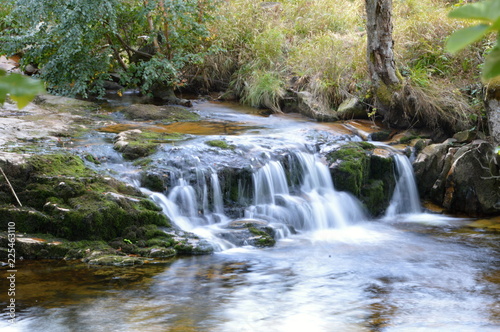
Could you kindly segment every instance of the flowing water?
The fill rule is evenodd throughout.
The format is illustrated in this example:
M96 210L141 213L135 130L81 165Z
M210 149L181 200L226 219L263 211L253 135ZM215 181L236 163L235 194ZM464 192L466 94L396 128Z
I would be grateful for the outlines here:
M164 193L153 193L146 190L178 227L211 240L218 251L212 255L181 258L129 268L96 267L74 262L21 262L18 267L17 282L18 321L16 325L7 324L5 318L0 321L1 331L334 331L498 331L500 327L500 287L498 234L467 228L468 220L427 213L421 208L410 162L402 155L395 156L397 183L391 204L384 218L371 219L353 196L336 190L321 155L346 140L358 140L336 125L318 124L296 116L277 115L265 117L240 108L221 104L205 103L198 106L201 115L213 122L243 123L241 130L226 133L216 132L194 135L190 140L174 145L165 144L155 156L159 169L167 172L171 184ZM278 241L274 248L237 247L217 236L225 224L240 218L264 221L276 229ZM119 158L104 140L92 146L94 153L105 155L108 161L101 166L134 182L138 169ZM244 175L238 179L236 201L229 201L223 173L226 168ZM236 148L222 151L211 148L203 143L209 139L223 139ZM7 289L6 279L0 281L1 289Z

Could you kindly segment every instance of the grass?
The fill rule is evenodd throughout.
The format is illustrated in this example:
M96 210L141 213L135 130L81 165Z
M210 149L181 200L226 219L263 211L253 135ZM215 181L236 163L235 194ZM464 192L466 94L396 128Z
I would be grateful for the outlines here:
M263 9L260 2L249 0L236 0L229 3L223 2L218 13L219 17L209 28L213 35L212 39L222 50L209 56L202 67L196 69L204 79L205 88L209 89L218 87L220 82L230 82L229 86L243 102L252 106L269 108L276 112L280 112L280 100L286 95L286 91L309 91L325 108L336 108L346 97L354 95L370 103L370 81L366 61L365 7L363 1L345 0L294 0L283 2L271 9ZM443 117L451 116L450 124L471 125L467 119L474 118L468 114L477 112L480 96L467 94L467 87L479 82L479 67L483 60L483 55L489 44L489 40L481 41L454 57L444 51L445 40L455 30L465 26L467 22L446 18L453 5L443 0L401 0L393 2L394 48L397 66L404 80L405 89L419 92L415 95L423 99L415 101L418 107L406 106L429 120L428 125L441 121Z

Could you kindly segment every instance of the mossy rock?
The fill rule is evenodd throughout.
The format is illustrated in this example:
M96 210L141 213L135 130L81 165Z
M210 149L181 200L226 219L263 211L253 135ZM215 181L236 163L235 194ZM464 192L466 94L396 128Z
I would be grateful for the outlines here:
M365 142L351 142L328 154L327 159L331 164L330 169L334 185L337 190L350 192L359 199L370 213L375 216L382 214L387 208L390 202L396 183L394 162L390 152L380 149L376 149L375 145Z
M258 228L254 227L248 227L248 229L255 237L249 239L252 245L256 246L257 247L271 247L275 245L276 241L273 237L273 232L272 228L268 227L262 227Z
M357 197L361 197L361 191L362 187L367 181L369 173L370 161L370 157L367 151L371 151L375 148L373 145L359 142L360 143L350 143L343 146L338 150L331 152L327 155L327 160L332 164L331 169L332 172L334 185L337 190L350 192Z
M176 106L170 105L159 106L148 104L135 104L123 108L119 111L123 112L128 119L137 120L160 120L165 123L175 122L182 121L195 121L200 119L198 114L187 109L183 107Z
M212 147L216 147L222 149L233 150L236 148L235 145L228 144L227 141L223 140L209 140L204 143Z
M124 229L131 226L142 226L152 224L169 227L169 221L156 204L143 196L139 191L116 180L100 176L92 170L86 168L83 161L78 157L67 154L57 154L53 155L34 156L27 161L28 176L21 181L16 181L16 190L19 198L25 207L21 209L11 207L15 203L12 199L1 208L0 220L6 222L15 220L17 231L32 233L47 233L70 240L104 240L108 241L121 235ZM0 190L10 194L9 189L2 186Z
M114 149L122 153L125 159L133 160L146 157L156 152L159 145L163 143L179 140L183 138L183 135L172 133L162 133L142 131L134 128L133 130L129 130L119 133L115 139Z

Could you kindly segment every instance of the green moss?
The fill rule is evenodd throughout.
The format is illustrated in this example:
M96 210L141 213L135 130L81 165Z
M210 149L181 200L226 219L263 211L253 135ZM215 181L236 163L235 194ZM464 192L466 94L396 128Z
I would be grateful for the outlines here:
M150 158L144 158L136 160L133 163L134 166L144 167L149 165L154 161Z
M161 143L165 143L179 140L183 138L183 135L175 133L162 133L145 131L143 132L137 132L128 134L125 139L127 144L123 145L115 145L115 149L122 153L125 158L131 160L146 157L156 152L158 147Z
M274 246L276 242L274 238L267 232L263 230L259 229L255 227L248 227L248 229L252 234L261 237L255 240L255 245L261 247L269 247Z
M204 143L212 147L217 147L223 149L227 149L234 150L236 147L233 145L228 144L227 141L223 140L209 140Z
M94 158L96 157L92 156L94 155L89 154L85 155L84 159L97 165L101 164L101 162Z
M42 174L45 176L58 176L87 177L94 176L97 174L92 170L86 168L81 158L70 154L62 153L60 154L37 155L30 158L29 163L35 174Z
M367 150L374 148L374 146L365 142L358 142L344 145L339 149L328 154L327 157L330 163L335 163L338 165L331 171L334 173L333 180L336 189L342 191L348 191L354 194L355 196L360 197L362 187L366 182L369 172L370 158L366 151Z

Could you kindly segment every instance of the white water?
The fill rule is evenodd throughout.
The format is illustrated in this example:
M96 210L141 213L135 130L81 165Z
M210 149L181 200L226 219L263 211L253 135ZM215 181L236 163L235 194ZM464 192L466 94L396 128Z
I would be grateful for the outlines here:
M409 160L405 155L395 154L394 157L396 168L396 172L399 176L396 185L391 201L386 213L386 217L390 218L402 214L418 214L422 212L418 191L414 177L413 168Z
M328 168L322 163L313 154L301 152L295 152L290 155L290 169L286 170L282 162L272 159L253 172L253 203L245 208L241 217L266 221L277 229L277 238L285 237L290 234L283 225L290 226L299 231L311 231L345 227L368 219L358 200L348 193L335 191ZM210 229L221 230L217 226L222 226L230 220L225 214L222 194L217 174L212 169L209 183L190 185L182 178L178 179L178 184L166 195L157 192L151 195L152 199L162 207L165 214L178 226L183 230L195 232L205 226L204 233ZM298 183L292 185L287 179L287 172L297 179ZM208 192L212 193L212 205L210 208L207 196ZM203 193L199 196L194 188L202 188ZM202 202L198 201L198 197L203 197Z

